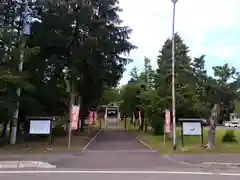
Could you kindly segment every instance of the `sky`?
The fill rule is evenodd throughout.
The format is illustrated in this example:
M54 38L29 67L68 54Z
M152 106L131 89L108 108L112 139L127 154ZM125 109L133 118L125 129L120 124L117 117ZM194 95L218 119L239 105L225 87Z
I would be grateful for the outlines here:
M178 32L190 49L189 55L193 57L200 57L202 54L206 55L206 67L208 74L212 75L212 66L221 65L227 63L231 66L235 66L240 71L240 53L240 13L239 9L240 5L240 0L178 0L176 7L175 32ZM135 61L126 67L127 69L119 85L127 83L130 78L130 72L133 67L137 67L139 70L143 70L143 60L145 56L151 59L151 63L154 69L158 68L156 60L160 50L167 38L171 37L172 31L172 9L173 5L171 0L150 0L146 1L142 0L120 0L120 7L124 10L120 14L120 18L124 21L123 24L128 26L133 30L130 41L139 48L132 51L129 56Z

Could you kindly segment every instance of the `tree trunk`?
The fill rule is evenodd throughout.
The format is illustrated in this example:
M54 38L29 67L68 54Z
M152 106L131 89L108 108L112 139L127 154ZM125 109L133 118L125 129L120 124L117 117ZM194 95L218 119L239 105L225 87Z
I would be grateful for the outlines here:
M209 120L210 128L209 126L208 137L208 141L206 146L205 144L205 147L210 148L215 148L216 144L215 143L216 125L219 118L219 108L218 104L215 104L211 112L211 114Z
M145 132L148 132L148 119L146 115L144 119ZM147 114L146 114L147 115Z
M142 120L140 124L140 129L142 132L144 128L145 118L142 118Z
M208 132L208 139L207 148L215 148L215 141L216 127L215 123L211 125L210 126Z

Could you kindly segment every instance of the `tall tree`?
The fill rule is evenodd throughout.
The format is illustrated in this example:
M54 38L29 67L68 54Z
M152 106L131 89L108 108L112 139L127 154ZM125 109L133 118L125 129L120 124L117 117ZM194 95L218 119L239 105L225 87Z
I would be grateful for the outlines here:
M4 109L8 109L7 113L8 115L7 119L5 119L4 128L2 129L6 130L6 126L9 120L14 118L10 115L17 106L17 103L20 99L20 104L23 98L19 99L19 98L16 92L17 87L23 88L27 90L34 87L28 81L29 77L27 71L21 72L19 70L20 65L21 57L24 53L24 61L28 60L30 55L35 52L36 49L32 49L27 46L23 48L21 45L23 41L27 38L22 35L23 24L23 20L22 15L25 10L25 3L22 1L2 1L0 8L0 65L3 73L1 76L2 85L6 87L3 93L5 105ZM2 135L4 136L5 132L3 131Z
M175 34L176 50L175 49L176 55L175 69L176 97L176 109L177 115L183 117L186 113L186 112L192 110L185 107L189 107L189 98L194 94L191 91L191 84L188 83L191 78L192 80L192 69L190 64L191 60L188 54L189 51L187 45L183 41L181 37L177 34ZM157 59L158 67L156 71L156 79L155 86L158 92L158 103L162 109L171 107L171 82L172 78L171 70L172 72L171 65L171 59L172 55L171 52L172 42L170 38L164 44Z
M220 109L221 111L221 118L220 120L221 122L227 119L229 119L229 115L234 109L234 103L237 99L237 95L236 93L237 89L236 85L234 89L232 85L236 83L238 81L234 80L231 83L231 79L235 77L237 73L235 68L233 67L229 67L229 65L227 64L222 65L224 66L217 66L213 67L214 75L216 79L217 83L217 85L215 89L214 89L216 93L215 94L217 95L216 99L221 105Z

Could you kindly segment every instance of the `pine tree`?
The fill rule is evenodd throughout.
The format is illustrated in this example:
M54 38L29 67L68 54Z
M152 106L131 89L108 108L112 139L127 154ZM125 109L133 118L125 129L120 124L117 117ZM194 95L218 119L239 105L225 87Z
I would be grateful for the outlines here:
M191 59L188 55L189 51L187 45L183 41L181 37L177 34L175 34L175 48L176 46L175 53L175 77L176 99L176 103L177 115L181 115L182 112L180 108L185 107L186 110L186 105L189 104L188 99L189 96L192 96L191 90L191 83L189 83L192 78L192 74ZM167 39L163 46L157 59L158 67L156 71L156 80L155 82L158 93L158 103L162 109L167 108L171 108L171 104L172 104L171 100L172 96L171 94L172 82L172 43L171 39Z

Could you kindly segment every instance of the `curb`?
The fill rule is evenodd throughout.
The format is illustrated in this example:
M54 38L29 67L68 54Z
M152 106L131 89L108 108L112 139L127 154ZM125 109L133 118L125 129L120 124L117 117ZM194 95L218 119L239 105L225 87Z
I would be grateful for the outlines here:
M176 160L167 155L163 155L164 158L172 162L177 163L184 165L196 167L203 167L202 164L194 164L183 161Z
M240 168L240 163L231 163L217 162L202 162L204 163L200 163L205 167L210 167L225 168Z
M0 169L17 168L56 168L56 166L54 165L52 165L46 162L36 161L0 161Z
M240 168L240 163L232 163L216 162L204 162L196 164L194 164L183 161L176 160L166 155L164 155L164 159L165 158L170 161L184 165L195 167L202 168Z
M100 133L103 129L100 129L94 137L82 148L82 151L85 151L89 146L96 138Z
M142 144L149 149L155 151L150 145L141 140L139 136L135 138L137 139L136 140Z

